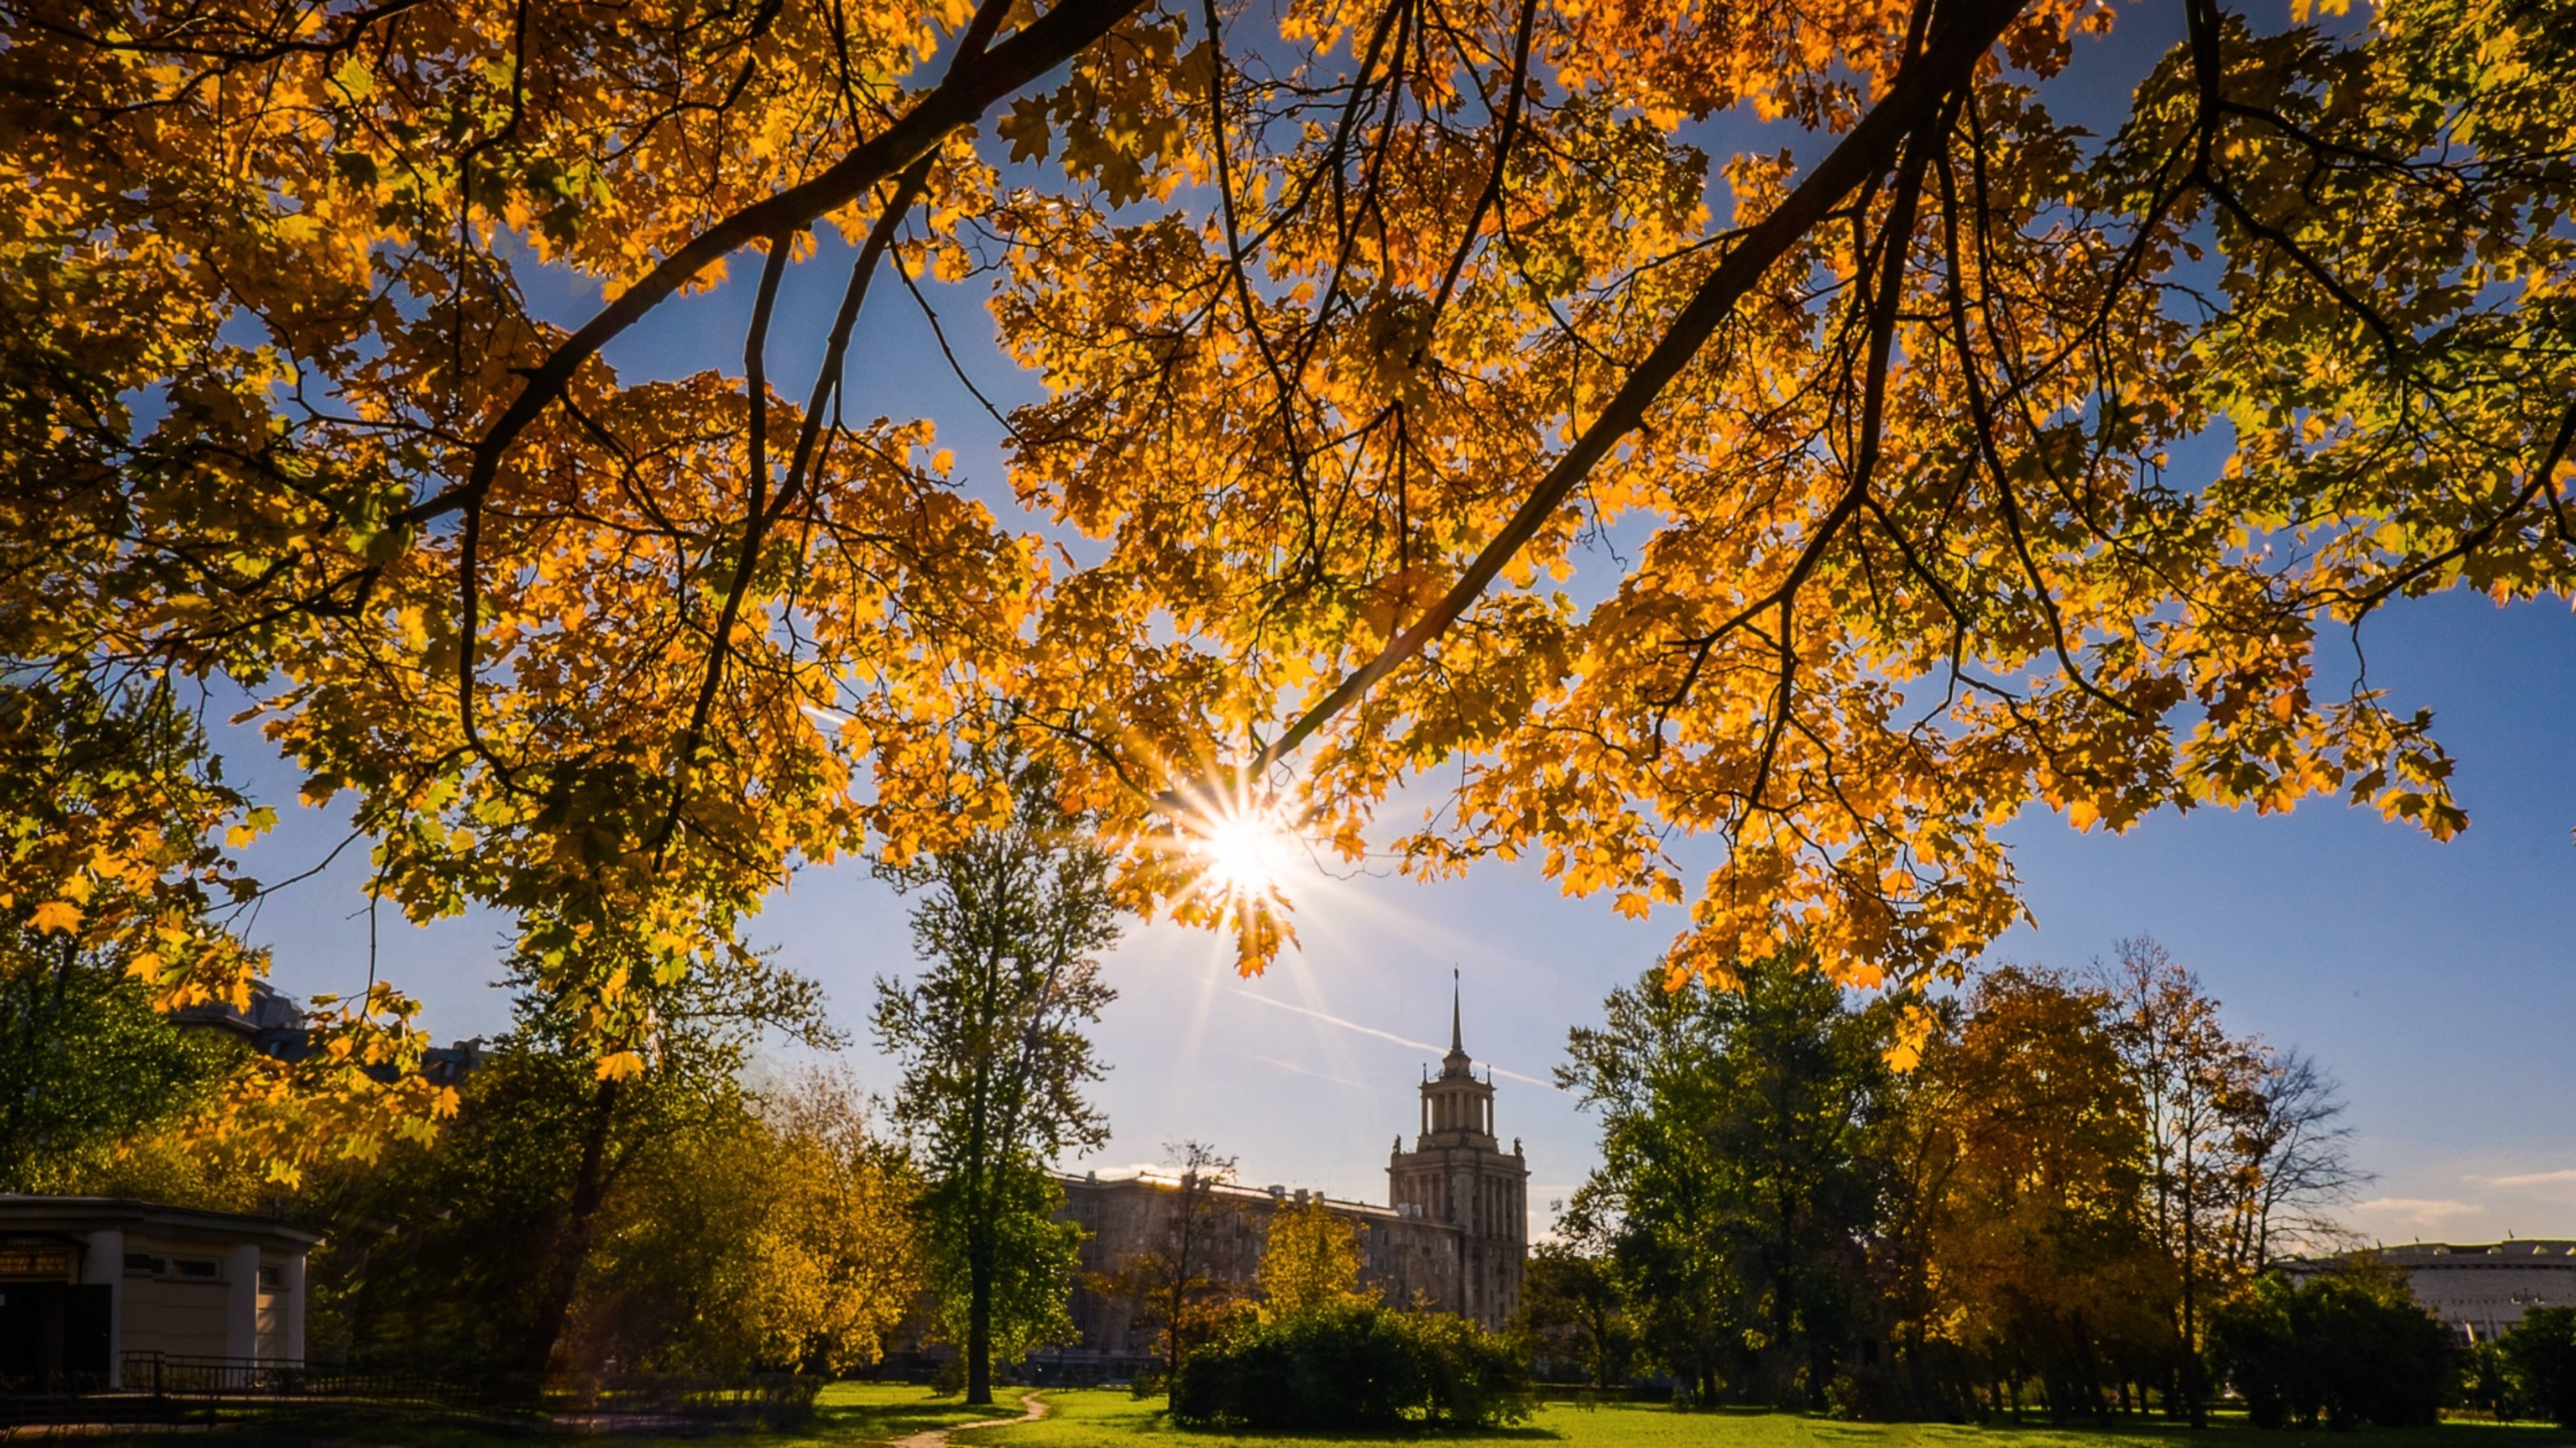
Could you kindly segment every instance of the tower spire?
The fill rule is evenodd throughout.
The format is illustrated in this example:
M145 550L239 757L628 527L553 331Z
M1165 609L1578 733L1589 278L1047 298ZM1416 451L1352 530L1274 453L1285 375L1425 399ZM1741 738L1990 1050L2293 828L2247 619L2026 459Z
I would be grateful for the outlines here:
M1463 1054L1462 1038L1460 1020L1460 1000L1459 969L1453 966L1453 1012L1451 1052L1455 1054Z

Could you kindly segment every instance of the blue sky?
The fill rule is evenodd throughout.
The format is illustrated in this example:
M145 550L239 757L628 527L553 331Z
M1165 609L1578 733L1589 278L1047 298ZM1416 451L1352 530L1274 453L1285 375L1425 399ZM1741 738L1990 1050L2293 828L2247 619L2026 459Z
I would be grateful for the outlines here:
M2576 616L2549 603L2506 609L2455 595L2391 608L2368 633L2370 677L2401 710L2433 706L2473 827L2448 845L2327 801L2272 819L2217 811L2155 815L2125 836L2079 835L2052 816L2028 816L2010 831L2036 925L2012 931L1991 957L2078 967L2129 934L2151 934L2204 977L2234 1029L2309 1050L2346 1084L2358 1160L2378 1178L2345 1215L2360 1231L2389 1241L2576 1234L2576 750ZM1193 1136L1240 1155L1244 1177L1383 1201L1385 1149L1414 1122L1412 1083L1445 1043L1452 967L1465 977L1467 1047L1498 1070L1498 1130L1526 1143L1539 1222L1591 1165L1591 1124L1546 1080L1570 1026L1596 1019L1602 997L1652 963L1680 920L1623 921L1602 901L1565 900L1531 867L1503 865L1432 887L1374 875L1299 881L1301 948L1260 981L1236 980L1221 941L1167 928L1132 931L1106 972L1120 993L1098 1030L1113 1142L1087 1165L1111 1169L1165 1160L1164 1143ZM821 980L859 1044L850 1055L860 1079L882 1091L893 1077L863 1038L872 980L912 964L901 902L857 867L801 873L753 930L788 966ZM874 290L853 357L853 412L936 416L973 492L1002 505L996 430L939 364L933 340L899 287ZM427 1026L443 1039L495 1033L507 1018L495 980L507 922L482 915L415 930L388 909L376 922L379 969L425 1001ZM278 985L297 994L357 989L369 970L363 858L356 854L263 904L248 933L274 949ZM669 305L610 350L629 377L739 367L741 287ZM340 837L332 816L293 807L293 776L240 730L222 741L237 776L287 817L250 855L251 872L274 880L308 868ZM847 252L828 242L819 263L792 271L772 349L777 386L801 397ZM933 300L984 390L1005 405L1031 394L990 350L990 328L973 297L942 288ZM2117 99L2158 37L2152 20L2080 60L2075 95ZM564 283L546 309L579 312L583 289Z

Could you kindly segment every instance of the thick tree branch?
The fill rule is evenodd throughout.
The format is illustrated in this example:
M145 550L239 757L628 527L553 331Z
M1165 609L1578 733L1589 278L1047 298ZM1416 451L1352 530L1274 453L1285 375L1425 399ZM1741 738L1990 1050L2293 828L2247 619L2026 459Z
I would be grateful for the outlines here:
M2020 11L2022 0L1969 0L1940 26L1920 60L1905 67L1882 102L1871 110L1782 203L1724 257L1663 338L1569 450L1560 457L1442 600L1365 665L1350 674L1250 763L1256 772L1274 765L1428 644L1465 612L1617 442L1640 424L1646 412L1767 271L1856 187L1885 171L1910 135L1936 114L1950 94L1972 81L1976 65Z
M805 226L916 162L995 104L1071 58L1142 6L1143 0L1065 0L987 53L970 30L958 60L936 88L905 116L815 177L734 213L693 238L598 312L530 372L526 386L475 445L467 479L406 510L399 521L415 525L470 506L488 492L508 445L559 395L582 364L708 267L746 244ZM989 31L985 14L975 22Z

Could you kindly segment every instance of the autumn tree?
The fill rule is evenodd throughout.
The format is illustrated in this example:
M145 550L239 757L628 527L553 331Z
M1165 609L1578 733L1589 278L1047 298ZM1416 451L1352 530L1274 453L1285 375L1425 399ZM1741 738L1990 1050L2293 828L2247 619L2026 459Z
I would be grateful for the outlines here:
M1280 1321L1374 1301L1376 1293L1360 1287L1361 1251L1355 1226L1318 1197L1278 1208L1270 1216L1257 1274L1263 1320Z
M89 700L133 685L231 699L377 859L369 889L422 921L481 905L632 936L656 977L740 970L743 924L800 862L945 849L970 823L949 805L955 737L1015 736L1099 822L1134 902L1237 930L1248 968L1282 943L1275 900L1210 888L1190 840L1229 808L1357 854L1388 799L1439 790L1401 859L1423 877L1513 855L1630 913L1685 907L1672 965L1712 980L1797 938L1835 981L1865 985L1958 969L2020 914L2002 828L2030 806L2116 830L2157 811L2345 797L2444 838L2464 825L2428 712L2320 671L2317 649L2398 600L2464 587L2503 601L2567 594L2576 554L2565 498L2576 369L2563 337L2575 120L2555 10L2393 0L2331 26L2168 0L2186 39L2113 85L2068 65L2121 42L2102 0L1837 0L1808 6L1385 0L1354 8L1101 0L788 0L750 7L11 0L0 6L0 306L14 319L0 367L0 671L30 699L66 701L44 746L150 762ZM75 794L64 847L11 859L7 906L43 931L204 933L202 831L141 847L152 804ZM951 419L880 416L859 325L926 282L965 289L1027 383L999 473L964 489ZM713 287L740 301L741 344L649 374L618 346L672 300ZM549 986L613 1053L653 1008L595 954L547 951ZM197 945L131 957L163 998L237 990L248 960ZM196 746L128 774L180 795L217 783ZM202 794L206 829L259 831L255 802ZM2124 114L2079 128L2058 98L2125 90ZM119 914L83 904L109 875L154 904Z
M2166 1333L2157 1308L2170 1297L2168 1265L2146 1226L2149 1150L2143 1105L2112 1035L2109 994L2041 968L2005 966L1981 974L1951 1026L1932 1037L1918 1070L1904 1081L1890 1126L1891 1212L1880 1245L1913 1409L1961 1412L1979 1387L2017 1394L2021 1379L2038 1380L2054 1417L2106 1416L2129 1368L2163 1364Z
M319 1351L472 1383L519 1387L537 1323L557 1316L548 1362L563 1372L840 1372L875 1361L917 1297L923 1275L912 1210L919 1183L893 1144L878 1134L845 1077L814 1071L756 1091L737 1076L681 1073L673 1062L625 1082L616 1097L597 1201L590 1206L579 1263L565 1275L566 1218L580 1181L596 1098L583 1060L520 1035L501 1043L465 1080L460 1118L431 1145L401 1149L367 1171L324 1173L298 1203L333 1235L315 1268L313 1337ZM550 1297L568 1274L572 1296L558 1306Z
M1099 957L1119 936L1118 908L1108 889L1109 860L1081 817L1065 813L1048 767L1007 752L969 760L985 789L986 825L950 846L882 870L918 898L911 920L922 969L908 984L880 977L874 1024L880 1044L902 1064L894 1118L912 1134L929 1187L925 1202L934 1287L941 1297L942 1330L964 1353L968 1402L990 1403L993 1360L1012 1361L1032 1346L1067 1337L1078 1228L1053 1220L1063 1195L1047 1168L1063 1152L1092 1150L1107 1140L1107 1123L1082 1090L1102 1074L1084 1030L1115 995L1099 978Z
M666 987L638 981L635 993L650 1002L651 1033L626 1037L601 1059L574 1008L544 992L539 962L517 962L513 1029L468 1079L474 1098L454 1144L440 1148L425 1167L438 1181L424 1195L449 1206L454 1235L419 1228L419 1251L455 1254L410 1280L413 1297L398 1309L415 1350L531 1395L572 1365L580 1315L602 1273L601 1251L620 1239L620 1212L631 1209L642 1179L692 1183L751 1108L740 1079L754 1047L773 1032L818 1048L838 1045L813 983L758 960L731 974L684 976ZM618 938L531 930L526 938L604 954L625 948Z
M762 1093L755 1115L761 1130L752 1136L767 1147L759 1224L752 1235L741 1319L747 1326L747 1360L832 1377L881 1361L887 1339L911 1309L923 1282L913 1208L921 1183L906 1157L878 1133L865 1100L846 1074L811 1069Z

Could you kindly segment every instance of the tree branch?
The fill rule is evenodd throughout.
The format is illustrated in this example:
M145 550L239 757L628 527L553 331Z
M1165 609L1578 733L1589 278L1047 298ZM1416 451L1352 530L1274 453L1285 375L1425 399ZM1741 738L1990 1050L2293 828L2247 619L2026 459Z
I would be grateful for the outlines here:
M1429 612L1338 685L1250 763L1255 772L1273 766L1429 643L1465 612L1617 442L1640 424L1646 412L1772 265L1858 185L1885 170L1911 133L1933 116L1952 92L1973 78L1976 65L2021 10L2022 0L1971 0L1935 34L1921 58L1903 69L1883 101L1869 112L1778 207L1726 254L1662 339L1570 449L1542 477L1504 527L1483 548L1462 577Z

